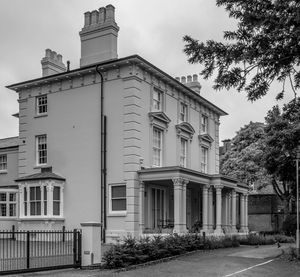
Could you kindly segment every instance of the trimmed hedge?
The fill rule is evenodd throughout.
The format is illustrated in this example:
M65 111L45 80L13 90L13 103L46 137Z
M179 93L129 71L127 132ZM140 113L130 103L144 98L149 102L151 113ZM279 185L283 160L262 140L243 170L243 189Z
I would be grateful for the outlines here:
M264 236L256 234L250 234L246 236L238 238L239 243L242 245L271 245L277 243L277 242L282 243L294 243L295 241L293 237L289 237L284 235L277 234L279 235L268 235Z
M204 237L199 234L188 234L182 235L174 234L164 237L158 236L142 238L138 240L134 238L130 237L125 238L121 244L114 245L106 252L105 252L103 257L104 267L108 269L113 269L122 268L164 258L182 254L196 250L207 249L213 249L229 247L238 247L239 243L236 237Z

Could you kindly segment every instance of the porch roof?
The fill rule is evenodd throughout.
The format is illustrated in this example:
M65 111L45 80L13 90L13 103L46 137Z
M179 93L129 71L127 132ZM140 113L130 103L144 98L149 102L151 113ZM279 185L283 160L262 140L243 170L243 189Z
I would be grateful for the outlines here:
M243 191L247 189L247 185L239 182L237 179L219 174L208 174L198 171L186 168L179 166L167 166L169 167L164 167L144 168L138 171L140 181L148 182L155 181L159 181L172 180L173 178L180 177L188 180L192 183L197 183L205 185L221 185L225 187L232 188L236 188Z
M65 181L65 178L62 177L54 173L50 172L40 172L42 173L38 173L21 177L15 180L16 182L29 181L42 180L49 179L54 180Z

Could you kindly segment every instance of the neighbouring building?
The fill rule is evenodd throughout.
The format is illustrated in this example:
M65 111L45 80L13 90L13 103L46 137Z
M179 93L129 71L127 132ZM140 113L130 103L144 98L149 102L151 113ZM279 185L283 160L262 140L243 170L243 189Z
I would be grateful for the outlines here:
M80 228L80 222L101 221L106 241L113 241L129 234L136 236L147 233L176 232L181 233L190 230L199 230L220 235L224 233L248 232L247 209L247 187L236 180L219 174L219 119L225 112L201 96L200 91L201 87L196 75L178 78L173 78L138 55L117 58L117 41L119 28L115 20L115 8L111 5L84 14L84 25L80 33L81 45L80 68L72 70L65 66L61 56L48 48L42 62L42 77L7 86L19 95L19 131L19 137L0 140L0 227L9 229L14 225L21 230L42 229Z

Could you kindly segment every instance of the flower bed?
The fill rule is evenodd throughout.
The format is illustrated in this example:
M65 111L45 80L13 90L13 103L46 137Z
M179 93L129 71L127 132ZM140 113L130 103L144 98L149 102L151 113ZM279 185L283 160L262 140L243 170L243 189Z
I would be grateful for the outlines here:
M229 247L238 247L239 243L236 237L204 237L199 234L189 234L181 235L173 234L165 237L157 236L138 239L130 237L125 238L123 242L113 246L108 251L104 253L103 260L105 268L112 269L122 268L143 263L170 257L182 254L196 250L207 249L213 249Z

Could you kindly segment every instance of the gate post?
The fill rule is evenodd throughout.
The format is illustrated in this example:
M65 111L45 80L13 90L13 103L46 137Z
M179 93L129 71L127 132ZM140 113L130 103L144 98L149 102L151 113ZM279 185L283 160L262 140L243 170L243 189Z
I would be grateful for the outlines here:
M88 222L84 223L81 223L82 231L82 267L85 267L101 263L101 223L95 222Z

